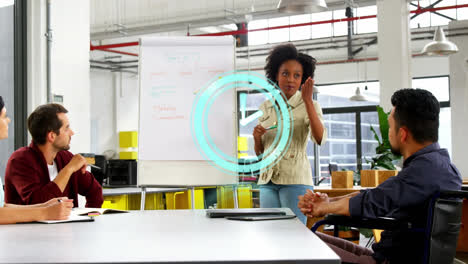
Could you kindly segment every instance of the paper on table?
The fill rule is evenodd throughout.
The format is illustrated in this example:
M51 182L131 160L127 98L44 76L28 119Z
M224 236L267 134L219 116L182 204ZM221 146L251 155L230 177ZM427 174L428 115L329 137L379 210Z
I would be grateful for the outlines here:
M73 208L72 213L78 216L86 216L89 214L104 214L123 213L128 213L128 211L122 210L113 209L103 208Z
M86 216L80 216L73 213L73 210L68 219L64 220L52 220L36 221L40 223L51 224L60 223L77 222L89 222L94 221L94 219L90 217Z

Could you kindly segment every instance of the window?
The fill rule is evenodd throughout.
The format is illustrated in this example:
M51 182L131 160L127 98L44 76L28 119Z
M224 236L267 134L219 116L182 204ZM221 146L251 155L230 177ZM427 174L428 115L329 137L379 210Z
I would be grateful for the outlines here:
M340 169L351 169L357 172L360 168L365 169L370 168L370 164L366 161L375 155L375 148L378 143L370 129L371 125L380 136L378 116L374 106L379 104L380 86L377 81L367 82L368 89L361 92L370 100L366 102L353 102L348 99L354 91L354 87L362 87L365 83L348 83L324 85L318 85L320 92L318 96L318 100L323 109L326 126L327 126L330 145L339 144L340 146L332 147L327 144L321 148L320 157L321 176L327 178L329 176L328 169L328 163L333 162L338 164ZM413 87L418 88L426 89L432 92L439 101L441 105L439 133L439 143L442 148L446 148L451 154L451 125L449 97L449 76L437 76L431 77L413 78ZM353 154L355 155L352 160L349 156ZM326 180L322 182L325 184L330 180ZM351 149L353 145L355 149Z
M15 120L14 109L14 9L13 0L9 5L7 0L6 6L0 5L0 24L2 25L0 28L0 48L1 52L0 59L0 90L1 88L0 95L2 96L6 106L8 115L12 121L9 127L9 138L0 142L1 151L0 154L0 169L1 181L3 182L6 165L9 157L14 150L14 124ZM0 206L4 206L1 203Z
M304 26L249 32L249 45L259 45L264 44L331 37L338 36L346 36L348 27L347 22L337 22L333 23L324 23ZM300 15L290 16L268 19L256 20L249 23L248 30L280 26L294 25L305 23L327 21L346 18L345 9L340 9L331 11ZM446 25L453 19L460 20L468 19L468 8L457 8L459 9L438 10L437 13L431 12L426 12L418 14L411 13L410 28L422 28ZM367 18L353 21L354 27L353 34L359 34L376 33L378 30L378 18ZM467 4L468 0L421 0L417 2L412 0L412 5L418 3L422 9L436 2L435 7L451 6ZM377 5L353 8L353 17L359 17L377 15ZM418 10L418 6L410 5L410 11Z
M312 26L312 38L318 38L331 37L332 35L332 29L331 24L318 24ZM321 12L319 13L313 13L312 16L312 22L330 20L332 19L332 12Z
M265 30L263 31L248 32L248 37L249 45L257 45L266 44L268 41L268 31ZM254 29L267 28L268 26L268 20L266 19L262 19L264 20L259 20L253 21L248 24L248 28L249 30Z
M289 41L289 28L281 28L283 29L278 29L268 30L269 38L269 43L276 43L285 42ZM289 17L281 17L279 18L269 19L269 27L273 27L280 26L289 25Z
M339 22L331 24L332 26L333 31L332 32L333 36L344 36L348 34L348 22ZM332 19L334 20L339 19L346 18L345 10L343 9L339 10L337 10L333 11L333 15Z
M330 183L328 168L328 163L335 163L339 164L339 170L343 169L355 171L357 170L356 150L356 131L355 127L356 121L354 113L332 113L328 114L324 114L324 124L328 131L328 139L326 143L320 147L320 175L326 179L322 183L326 184Z
M290 41L304 40L311 39L311 33L312 27L310 26L301 26L299 27L294 27L290 28ZM307 23L311 22L311 17L312 16L309 14L304 15L290 16L290 24L298 24Z
M356 26L356 33L359 34L370 33L377 32L378 30L378 25L377 18L371 18L369 19L358 20L355 22ZM359 16L357 17L363 16L376 15L377 13L377 7L375 6L369 6L367 7L361 7L356 9L355 16Z
M411 28L416 28L431 27L443 25L447 25L452 19L463 20L467 11L466 8L458 8L460 9L455 9L439 10L435 12L427 12L416 15L417 14L411 14L410 17L416 16L410 21ZM435 3L434 7L439 7L459 5L466 3L466 0L445 0L441 1L437 0L422 0L412 3L419 3L420 8L424 8L430 5ZM419 8L417 6L411 5L409 10L416 10Z
M27 129L25 126L26 122L27 106L26 86L27 82L26 77L27 70L26 67L26 47L25 43L26 35L26 1L19 1L10 0L6 1L1 1L0 6L0 44L0 94L3 98L5 102L8 114L11 120L9 127L9 135L8 139L1 141L0 166L0 179L4 178L5 167L9 157L14 150L27 144Z
M380 138L381 138L378 115L376 111L370 112L363 112L360 114L361 120L360 126L361 136L362 169L370 169L370 163L366 161L370 160L375 154L375 149L378 145L378 143L374 136L373 132L371 130L371 126L375 130Z
M410 17L415 17L410 20L410 28L418 28L429 27L431 26L430 19L430 15L429 11L424 13L418 14L410 14ZM430 1L426 0L422 0L424 1L419 1L419 4L421 8L425 7L430 5ZM418 8L410 4L410 11L415 10Z
M320 91L317 98L323 108L349 107L352 106L378 105L379 101L379 91L380 87L378 81L370 81L372 82L356 83L348 83L325 85L317 85ZM350 101L349 98L354 95L357 88L360 88L361 94L366 95L367 101Z
M467 20L468 18L468 8L461 8L457 9L457 20ZM457 4L460 5L464 4L468 4L468 0L457 0Z

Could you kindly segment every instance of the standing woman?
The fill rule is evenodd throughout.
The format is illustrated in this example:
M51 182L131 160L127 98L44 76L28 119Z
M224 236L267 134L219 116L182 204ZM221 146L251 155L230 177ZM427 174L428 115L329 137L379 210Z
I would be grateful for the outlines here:
M281 89L292 113L292 122L293 131L290 145L283 157L273 166L260 174L258 183L260 187L260 207L265 208L289 207L302 222L306 224L306 216L297 208L298 196L304 194L308 188L313 190L311 167L306 151L309 136L313 142L320 145L325 142L327 135L323 124L322 111L318 103L312 99L314 83L314 75L316 60L307 54L299 53L294 45L290 44L276 46L266 58L265 75ZM259 119L259 123L254 129L253 134L256 154L260 155L272 145L278 129L265 129L278 123L274 107L270 101L266 101L259 107L263 114Z
M5 204L5 207L2 207L4 198L3 187L0 180L0 224L9 224L23 222L27 222L45 220L60 220L67 219L73 206L73 200L69 200L67 197L55 198L41 204L32 205L26 206L9 204ZM8 138L8 125L11 120L7 115L3 99L0 95L0 140Z

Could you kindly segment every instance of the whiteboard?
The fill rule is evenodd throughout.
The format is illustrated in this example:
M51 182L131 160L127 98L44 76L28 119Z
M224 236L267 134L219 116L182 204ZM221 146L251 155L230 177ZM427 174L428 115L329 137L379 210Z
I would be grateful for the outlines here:
M153 186L194 186L232 184L236 182L237 177L225 174L219 169L211 165L200 152L192 138L191 125L191 113L195 98L217 75L234 70L234 61L235 57L234 40L230 35L225 37L149 37L140 39L139 76L140 93L139 98L138 185ZM236 155L235 90L229 90L216 98L208 115L207 130L214 143L222 152L233 157Z

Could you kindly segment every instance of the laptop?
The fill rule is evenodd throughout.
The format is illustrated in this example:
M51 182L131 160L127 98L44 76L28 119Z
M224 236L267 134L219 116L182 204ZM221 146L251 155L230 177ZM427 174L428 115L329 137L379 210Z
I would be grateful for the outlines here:
M251 216L272 215L285 215L286 213L278 209L262 208L249 208L247 209L210 209L206 210L206 215L210 218L221 218L229 216Z
M250 221L254 221L273 220L292 219L297 217L294 215L258 215L254 216L229 216L225 218L231 220Z

